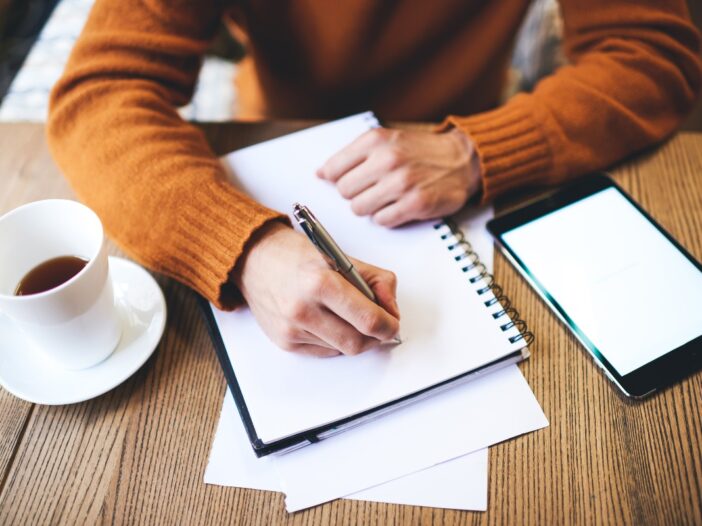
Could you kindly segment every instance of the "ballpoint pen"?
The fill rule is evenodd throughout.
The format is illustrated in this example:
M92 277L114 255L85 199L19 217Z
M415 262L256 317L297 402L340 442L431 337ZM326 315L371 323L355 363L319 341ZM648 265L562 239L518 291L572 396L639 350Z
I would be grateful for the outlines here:
M329 265L373 302L377 303L377 297L350 260L337 244L325 228L307 207L296 202L293 207L293 214L299 226L322 255ZM392 340L393 343L401 343L401 339L397 337Z

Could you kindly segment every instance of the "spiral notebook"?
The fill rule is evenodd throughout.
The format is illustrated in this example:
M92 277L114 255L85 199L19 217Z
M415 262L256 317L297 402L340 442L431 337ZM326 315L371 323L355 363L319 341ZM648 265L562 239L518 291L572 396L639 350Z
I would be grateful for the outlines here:
M268 207L291 214L294 201L308 205L348 255L396 272L403 344L390 348L374 349L357 356L320 359L281 351L266 337L248 308L223 313L203 300L204 310L215 348L253 448L257 455L288 451L315 442L503 366L527 358L532 335L452 220L418 223L391 230L375 225L369 218L355 216L333 185L316 177L314 172L328 157L379 123L372 113L362 113L240 150L222 158L232 184Z

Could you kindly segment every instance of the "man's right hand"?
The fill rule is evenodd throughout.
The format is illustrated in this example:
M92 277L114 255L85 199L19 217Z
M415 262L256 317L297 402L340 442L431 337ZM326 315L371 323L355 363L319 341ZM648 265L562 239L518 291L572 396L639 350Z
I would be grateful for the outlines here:
M233 272L232 279L242 293L258 322L270 339L282 349L320 356L333 356L340 353L354 355L395 337L399 331L399 312L395 297L396 277L390 272L353 259L353 264L373 290L378 300L378 304L371 301L335 271L331 269L311 243L303 235L280 223L271 223L257 231Z

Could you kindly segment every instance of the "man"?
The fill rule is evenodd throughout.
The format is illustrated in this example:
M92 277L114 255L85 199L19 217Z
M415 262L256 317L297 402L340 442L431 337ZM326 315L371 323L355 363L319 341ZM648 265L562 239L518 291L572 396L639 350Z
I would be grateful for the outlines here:
M354 354L395 335L399 329L393 275L359 261L357 265L380 299L376 306L326 265L307 241L291 229L282 214L264 208L226 184L218 162L200 132L179 118L176 109L190 98L201 58L219 21L223 18L247 48L248 55L239 69L237 81L243 117L336 117L372 108L382 119L443 120L442 134L381 129L366 134L331 158L317 174L335 184L355 212L388 227L453 213L473 198L486 201L521 186L555 183L610 164L671 134L694 102L700 87L699 36L689 20L684 0L561 0L566 54L570 63L539 83L532 93L518 95L497 108L513 37L528 6L528 0L470 0L373 2L369 0L284 2L204 0L98 0L53 95L48 134L52 151L81 199L98 211L109 234L127 251L148 266L189 285L222 308L233 308L245 299L266 333L282 348L319 355Z

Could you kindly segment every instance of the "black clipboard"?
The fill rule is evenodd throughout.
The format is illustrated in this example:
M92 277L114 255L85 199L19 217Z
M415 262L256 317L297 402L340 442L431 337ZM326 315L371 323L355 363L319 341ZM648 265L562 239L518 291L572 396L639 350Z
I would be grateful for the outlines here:
M237 380L234 368L229 358L210 304L206 299L198 295L198 303L201 309L218 358L253 450L258 458L274 453L285 453L315 443L379 417L417 402L455 386L475 379L507 365L520 362L529 356L527 346L509 353L498 359L434 385L365 411L360 412L348 417L277 440L266 443L259 437ZM525 335L527 345L532 341Z

